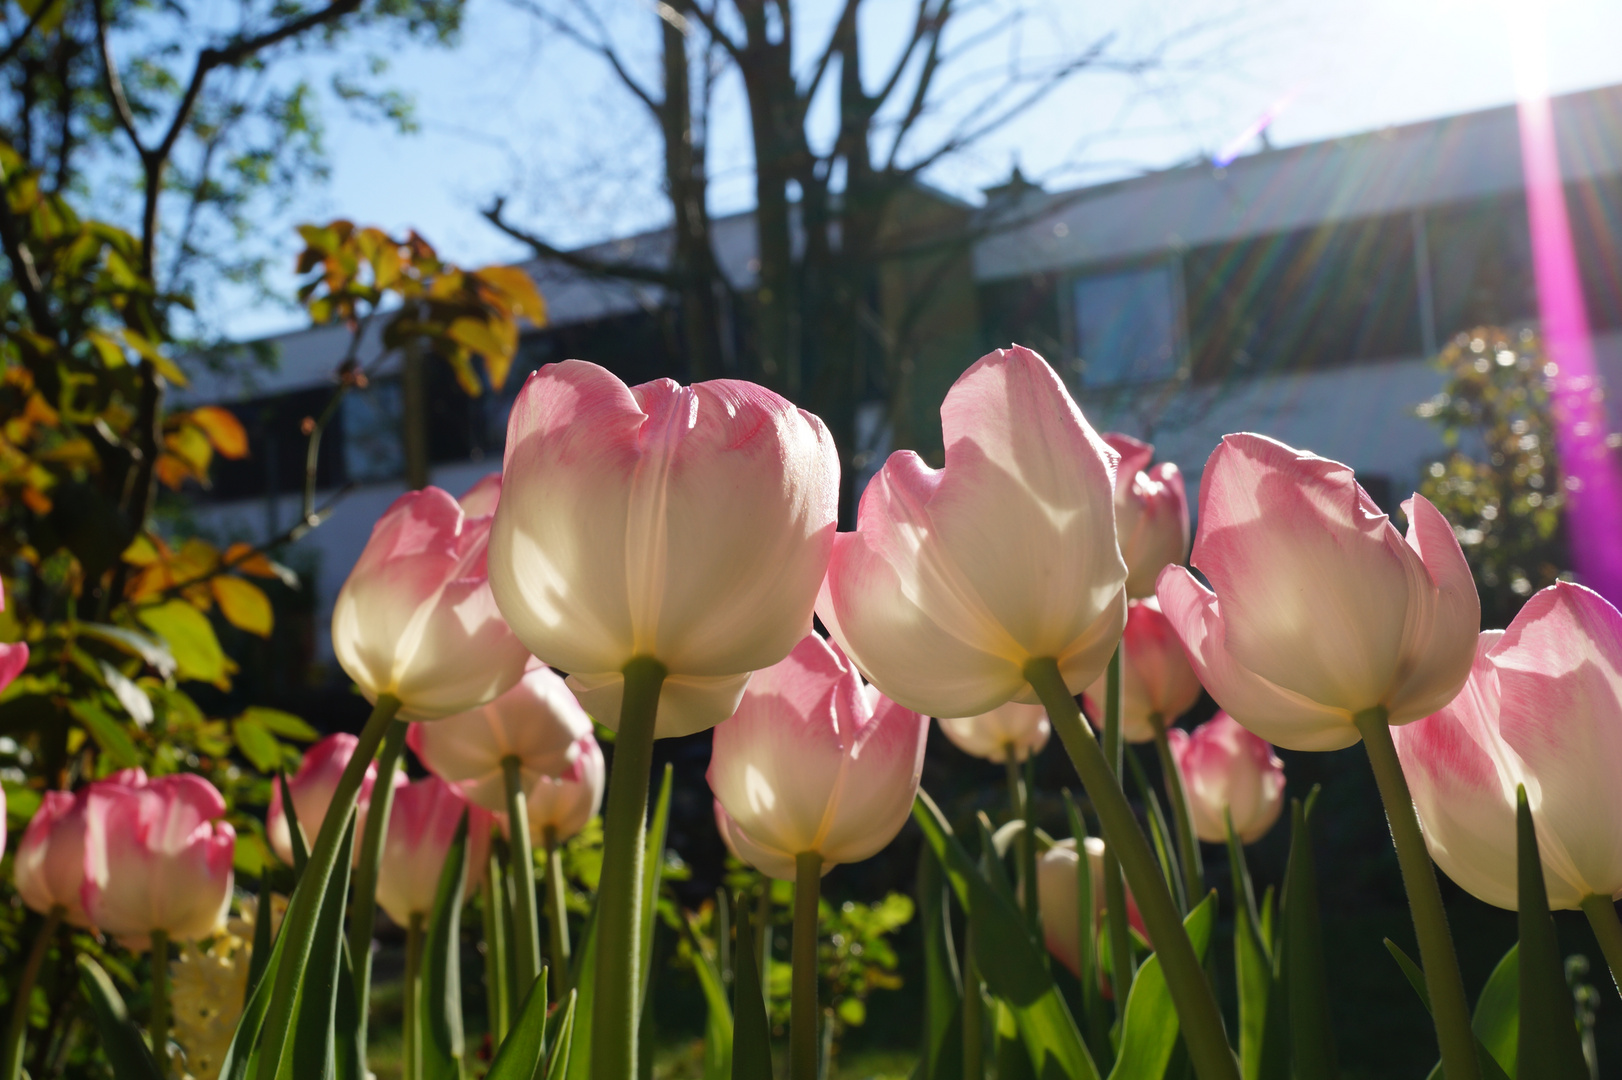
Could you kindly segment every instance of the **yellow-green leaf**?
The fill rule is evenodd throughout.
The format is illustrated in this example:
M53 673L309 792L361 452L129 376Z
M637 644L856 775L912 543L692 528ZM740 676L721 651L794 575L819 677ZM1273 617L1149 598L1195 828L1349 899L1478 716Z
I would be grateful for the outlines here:
M86 332L86 340L94 347L104 366L110 369L125 366L126 360L122 347L110 336L100 331L92 330Z
M173 599L161 605L141 610L139 620L167 643L177 665L177 674L182 679L192 679L228 688L231 667L206 616L184 600Z
M278 770L282 759L282 749L280 744L266 728L252 719L245 716L232 721L232 731L236 744L246 758L261 772L269 773Z
M279 710L253 705L244 711L241 718L251 720L274 734L287 738L303 741L314 741L320 737L320 733L298 716Z
M247 434L238 418L228 410L217 406L205 406L191 411L189 420L205 433L215 450L228 459L241 459L247 456L249 447Z
M92 701L82 699L69 703L68 709L74 717L88 732L116 767L121 768L135 767L141 764L139 756L129 733L125 726L99 705Z
M259 587L240 577L220 576L211 580L212 593L226 619L234 626L262 637L268 637L272 631L274 619L271 603Z

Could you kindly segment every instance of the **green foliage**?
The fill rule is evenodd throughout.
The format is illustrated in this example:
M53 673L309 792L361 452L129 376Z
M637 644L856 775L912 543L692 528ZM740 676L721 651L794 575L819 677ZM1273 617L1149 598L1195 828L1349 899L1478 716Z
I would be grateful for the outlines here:
M1568 559L1562 523L1564 499L1550 410L1551 367L1535 333L1484 326L1457 336L1435 361L1447 377L1442 392L1418 407L1417 414L1437 424L1450 451L1447 457L1429 464L1419 490L1451 521L1476 578L1485 626L1503 627L1532 593L1552 583L1567 569Z

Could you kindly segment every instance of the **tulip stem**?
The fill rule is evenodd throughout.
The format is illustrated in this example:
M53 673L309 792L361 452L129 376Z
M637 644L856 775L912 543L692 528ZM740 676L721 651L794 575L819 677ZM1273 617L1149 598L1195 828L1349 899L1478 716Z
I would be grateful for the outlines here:
M1126 893L1119 862L1114 846L1106 846L1101 866L1103 891L1108 920L1112 991L1117 1016L1124 1015L1127 997L1136 973L1127 914ZM1118 646L1107 667L1103 754L1114 783L1118 786L1122 768L1121 710L1122 706L1121 681L1122 646Z
M984 1053L984 1000L981 990L981 980L975 955L972 925L965 929L962 1013L963 1080L985 1080Z
M504 903L504 873L493 843L487 861L485 883L481 897L481 916L484 945L485 982L491 1030L495 1046L499 1047L506 1037L510 1027L507 968L510 961L509 921Z
M372 962L372 947L376 908L376 884L394 796L393 779L405 747L409 722L394 722L389 725L384 739L362 838L359 862L355 868L348 939L357 1003L357 1041L364 1059L366 1053Z
M1200 1080L1239 1080L1239 1072L1210 983L1182 923L1181 917L1154 855L1104 751L1084 719L1053 658L1035 658L1026 663L1023 674L1040 697L1074 765L1098 817L1107 844L1106 855L1113 849L1130 886L1160 961L1190 1059ZM1124 896L1121 907L1112 910L1110 921L1125 924ZM1121 982L1117 982L1117 1005L1124 1008ZM1118 687L1118 673L1109 682ZM1118 659L1111 664L1118 670Z
M1205 895L1202 858L1190 811L1183 779L1169 745L1168 726L1159 714L1152 714L1150 718L1155 734L1155 742L1165 785L1175 819L1175 828L1181 857L1187 907L1191 911Z
M337 785L304 872L291 897L281 929L285 944L268 1005L259 1051L258 1080L277 1080L291 1031L294 1008L307 971L317 927L317 917L330 882L367 767L375 756L400 708L399 698L381 694Z
M757 901L754 927L756 938L755 945L763 993L769 994L773 940L772 917L772 880L761 876L761 888Z
M1017 876L1029 926L1033 935L1039 934L1040 919L1035 871L1035 849L1029 817L1029 794L1022 776L1014 745L1010 743L1005 746L1005 761L1010 803L1011 819L1021 822L1022 827L1018 838L1017 859Z
M170 941L164 930L153 930L150 935L150 961L152 986L149 1019L149 1037L152 1053L162 1077L170 1076L168 1048L168 1033L170 1024L169 975Z
M520 757L508 754L502 759L513 874L513 955L517 981L520 987L531 987L540 968L540 942L536 895L534 856L527 806L527 796L523 787Z
M1622 991L1622 923L1619 919L1614 902L1610 897L1595 894L1584 897L1580 905L1589 920L1613 977L1613 983Z
M547 824L542 835L547 857L547 914L550 930L550 949L549 964L551 968L554 999L561 1001L565 999L569 973L571 949L567 921L566 891L561 854L556 827Z
M1389 728L1387 709L1377 706L1352 717L1362 737L1386 811L1410 906L1440 1049L1443 1072L1447 1080L1479 1080L1480 1072L1469 1007L1436 877Z
M16 987L5 1043L4 1057L0 1059L0 1080L17 1080L21 1076L32 993L50 946L66 912L57 904L45 917L45 922L34 937L20 980Z
M424 947L425 914L414 911L409 917L404 978L403 1013L403 1065L402 1074L403 1080L423 1080L423 1052L421 1022L422 1002L422 966Z
M819 1080L818 933L818 916L822 862L820 854L813 851L797 854L793 920L790 1040L791 1044L791 1080Z
M593 1080L625 1080L638 1074L637 1038L640 1015L641 927L644 834L659 697L668 669L652 657L638 657L631 659L622 670L624 687L604 817L604 843L597 912L596 996L591 1034L591 1073Z

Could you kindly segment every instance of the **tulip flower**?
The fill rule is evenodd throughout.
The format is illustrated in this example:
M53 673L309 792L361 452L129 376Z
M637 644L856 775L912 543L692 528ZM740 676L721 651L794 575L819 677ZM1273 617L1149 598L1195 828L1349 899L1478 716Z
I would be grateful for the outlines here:
M0 691L9 685L26 667L30 654L27 643L0 644ZM0 815L0 842L5 839L3 815ZM4 611L5 603L3 590L0 590L0 611ZM0 843L0 850L4 844Z
M1476 589L1452 528L1431 503L1417 495L1403 505L1410 524L1405 540L1357 483L1350 468L1251 433L1227 436L1210 458L1201 481L1200 528L1192 559L1215 588L1209 591L1181 566L1162 571L1157 594L1205 688L1237 722L1276 745L1298 750L1333 750L1364 740L1388 815L1413 914L1446 1073L1474 1076L1474 1035L1446 915L1388 726L1410 723L1445 707L1469 676L1481 614Z
M816 944L820 876L837 864L866 860L888 844L908 819L921 775L928 719L888 700L863 681L838 650L814 633L805 636L785 660L756 674L734 715L715 729L707 780L716 797L717 817L724 838L737 856L773 878L795 881L794 982L791 1006L791 1058L798 1078L809 1063L815 1076L817 1003Z
M24 904L40 914L49 915L54 911L72 925L82 927L90 925L84 914L80 892L84 877L84 814L88 787L77 792L47 791L22 835L14 865L14 883Z
M602 751L594 735L588 731L576 741L572 762L558 774L541 776L528 791L527 803L531 834L552 838L549 843L555 846L577 834L599 812L606 783L606 769Z
M1072 838L1055 843L1039 858L1037 874L1039 906L1044 939L1049 952L1076 976L1081 977L1081 924L1083 913L1081 908L1079 864L1076 841ZM1096 939L1099 917L1105 912L1105 899L1101 884L1104 867L1105 842L1098 837L1087 837L1085 843L1092 887L1092 907L1088 914L1088 933ZM1128 892L1126 900L1129 924L1148 940L1148 936L1134 898Z
M1152 742L1200 699L1201 683L1190 663L1176 631L1154 597L1130 603L1121 645L1121 734L1128 743ZM1106 691L1105 679L1101 677L1085 692L1092 719L1101 730Z
M306 751L299 768L288 781L294 807L307 847L322 825L342 774L354 753L359 740L349 733L337 733L323 738ZM273 783L271 801L266 820L266 833L273 851L286 865L292 865L294 860L288 821L283 804L280 783ZM371 762L366 766L357 801L357 837L363 833L365 818L377 774L377 763ZM393 780L396 786L405 782L403 776L395 772ZM355 859L361 857L357 841Z
M1154 446L1121 433L1106 433L1102 439L1121 456L1115 487L1116 530L1121 553L1128 567L1127 592L1131 599L1144 599L1154 595L1159 574L1165 566L1181 564L1189 551L1190 531L1189 512L1182 475L1175 464L1167 461L1151 467Z
M432 911L440 875L464 811L469 815L466 886L471 887L485 872L492 815L466 800L453 785L436 776L408 783L396 791L377 881L377 902L396 924L409 929L414 919L421 923Z
M1460 695L1436 714L1392 732L1431 855L1450 878L1485 902L1511 910L1517 907L1516 788L1525 784L1534 819L1550 908L1585 910L1615 972L1622 968L1622 937L1612 901L1622 895L1622 842L1615 827L1622 810L1622 616L1601 595L1564 581L1533 595L1505 630L1481 633L1470 678Z
M1261 839L1275 824L1283 808L1285 783L1283 765L1268 743L1239 726L1227 713L1218 712L1212 719L1196 728L1191 734L1179 729L1170 730L1168 738L1176 769L1181 776L1194 829L1200 839L1210 843L1226 843L1229 818L1238 837L1246 845Z
M530 656L502 618L490 590L485 565L491 517L470 517L447 492L432 487L402 495L381 517L336 600L332 626L333 649L341 666L373 704L386 697L398 701L401 719L436 719L484 704L512 686L522 674Z
M526 382L511 411L501 493L491 537L489 569L498 604L520 638L542 662L566 672L585 709L619 733L606 821L592 1049L593 1076L618 1080L635 1072L640 958L640 829L646 802L653 740L711 728L734 712L751 672L779 662L806 632L833 541L838 503L838 456L823 422L762 387L727 379L684 387L666 379L629 388L601 367L573 360L543 367Z
M942 731L955 746L967 753L996 763L1021 762L1038 753L1045 747L1051 734L1051 725L1043 706L1011 701L980 715L960 718L941 718L937 721Z
M151 779L143 785L100 783L88 788L84 811L84 876L80 894L88 922L132 948L143 949L160 935L170 941L199 940L220 928L229 905L233 880L234 828L223 820L225 801L213 784L196 775L180 774Z

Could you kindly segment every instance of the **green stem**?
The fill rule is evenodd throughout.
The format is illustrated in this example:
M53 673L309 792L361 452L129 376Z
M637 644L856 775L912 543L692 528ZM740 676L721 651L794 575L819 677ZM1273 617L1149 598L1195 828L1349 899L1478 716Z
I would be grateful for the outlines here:
M484 943L485 985L495 1046L499 1047L506 1037L510 1026L507 969L510 953L507 931L508 923L503 903L502 869L493 845L487 860L486 882L481 897L481 918Z
M1183 926L1177 908L1147 840L1106 757L1079 710L1053 658L1037 658L1026 663L1024 674L1040 697L1069 754L1097 814L1108 848L1115 852L1152 939L1181 1027L1189 1057L1200 1080L1239 1080L1239 1072L1211 986Z
M1187 906L1190 911L1203 899L1205 892L1202 858L1181 772L1171 752L1167 732L1168 726L1159 714L1152 714L1150 720L1155 732L1155 743L1169 800L1175 820L1176 837L1181 858Z
M384 739L362 839L359 861L355 869L348 936L357 1002L357 1040L364 1058L368 1040L369 1000L373 959L372 948L376 909L376 883L394 797L393 779L405 747L410 723L396 722L389 725Z
M791 1046L791 1080L817 1080L819 1063L818 946L818 916L822 862L820 854L814 851L797 854L793 919L790 1038Z
M408 921L403 1003L403 1059L402 1080L423 1080L423 1033L421 1029L422 997L422 971L425 940L425 914L413 911Z
M259 1050L258 1080L276 1080L290 1035L298 991L305 979L317 926L317 917L337 861L340 845L355 805L365 771L377 752L401 704L397 698L385 694L379 698L338 783L303 874L291 897L280 932L285 940L269 1003Z
M64 908L55 905L46 916L44 924L35 935L19 982L14 990L14 998L5 1041L4 1056L0 1058L0 1080L18 1080L21 1075L32 993L52 941L64 915Z
M1117 1017L1123 1016L1128 995L1135 976L1135 964L1131 942L1125 887L1118 858L1112 844L1105 847L1101 867L1102 885L1108 919L1108 931L1112 977L1111 984ZM1109 770L1118 786L1123 764L1123 741L1121 735L1121 682L1122 648L1118 646L1107 668L1103 754Z
M571 948L567 922L566 891L560 845L555 826L547 825L543 834L547 858L547 916L550 929L550 955L549 959L554 998L561 1002L565 999L570 964Z
M659 696L668 669L652 657L635 657L623 669L624 689L604 818L604 844L597 913L596 996L591 1034L591 1073L593 1080L626 1080L637 1075L637 1038L641 1011L640 978L643 839Z
M962 1014L963 1080L985 1080L984 1053L984 1002L975 954L972 926L965 929Z
M527 993L540 969L540 942L533 849L527 807L527 796L522 784L521 761L516 755L507 755L502 762L510 841L510 854L513 877L513 961L518 984Z
M1386 811L1413 918L1446 1080L1478 1080L1481 1075L1471 1023L1471 1016L1440 891L1407 784L1390 733L1386 708L1380 706L1358 713L1353 719L1362 737Z
M170 1076L169 1057L167 1049L170 1020L170 980L169 975L170 943L167 932L155 929L150 936L150 959L152 986L149 1019L149 1042L161 1076Z
M771 880L762 877L760 892L757 899L754 927L756 938L757 959L763 993L769 994L773 944Z
M1020 821L1023 826L1018 837L1017 858L1018 881L1028 923L1033 934L1039 934L1040 918L1035 870L1035 848L1029 818L1029 795L1022 778L1020 762L1016 758L1015 746L1010 744L1005 747L1005 760L1011 819Z
M1619 920L1614 901L1609 897L1598 895L1589 895L1581 900L1581 907L1589 920L1613 977L1613 983L1622 991L1622 924Z

